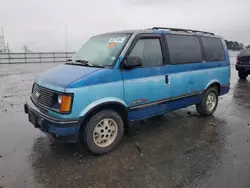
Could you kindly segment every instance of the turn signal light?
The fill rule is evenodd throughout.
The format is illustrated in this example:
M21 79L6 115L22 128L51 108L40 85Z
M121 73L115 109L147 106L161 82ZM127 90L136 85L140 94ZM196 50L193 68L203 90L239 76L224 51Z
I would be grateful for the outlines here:
M62 96L61 101L61 106L60 111L63 112L70 112L71 111L72 103L72 96L69 96L65 95L67 96Z

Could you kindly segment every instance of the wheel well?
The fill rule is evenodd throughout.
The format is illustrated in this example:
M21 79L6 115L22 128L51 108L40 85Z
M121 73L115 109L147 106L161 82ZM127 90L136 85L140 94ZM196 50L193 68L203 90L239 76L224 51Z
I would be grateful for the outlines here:
M217 82L215 82L211 84L208 88L215 87L217 90L219 95L220 93L220 84Z
M113 110L118 113L121 117L124 123L124 128L126 129L128 126L128 113L127 109L124 105L117 102L107 102L109 103L105 103L98 105L92 109L88 112L87 113L83 118L82 116L81 123L81 133L84 130L86 122L95 114L103 110L108 110L106 109Z

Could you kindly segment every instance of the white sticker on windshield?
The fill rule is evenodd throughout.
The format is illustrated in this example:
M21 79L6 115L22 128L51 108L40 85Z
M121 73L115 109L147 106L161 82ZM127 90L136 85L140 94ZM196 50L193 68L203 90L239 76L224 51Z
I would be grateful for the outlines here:
M113 43L111 42L118 43L123 43L126 38L127 37L117 37L115 38L109 38L111 39L107 42L109 43Z

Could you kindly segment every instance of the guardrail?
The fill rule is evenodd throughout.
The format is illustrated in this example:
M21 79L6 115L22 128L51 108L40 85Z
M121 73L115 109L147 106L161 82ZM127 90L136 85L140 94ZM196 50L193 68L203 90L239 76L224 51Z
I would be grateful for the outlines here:
M72 55L76 52L44 52L36 53L30 52L32 53L0 53L0 64L9 64L34 63L56 63L65 62L67 59L72 57Z
M0 64L12 64L31 63L60 63L64 62L69 58L71 58L74 53L75 55L75 52L45 52L35 53L31 52L33 53L0 53ZM231 57L235 57L238 55L239 51L229 51L230 58Z

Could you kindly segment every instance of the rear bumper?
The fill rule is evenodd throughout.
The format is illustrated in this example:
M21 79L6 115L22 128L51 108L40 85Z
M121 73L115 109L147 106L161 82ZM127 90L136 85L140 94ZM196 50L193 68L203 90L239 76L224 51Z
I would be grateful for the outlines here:
M54 139L59 141L62 142L72 143L73 142L77 142L80 130L80 123L79 119L60 119L51 117L44 112L43 112L36 106L35 106L33 102L29 100L24 106L24 110L27 115L28 113L29 120L34 126L35 128L39 128L39 129L47 134Z
M250 64L248 65L240 64L236 64L235 67L237 71L242 71L250 73Z

